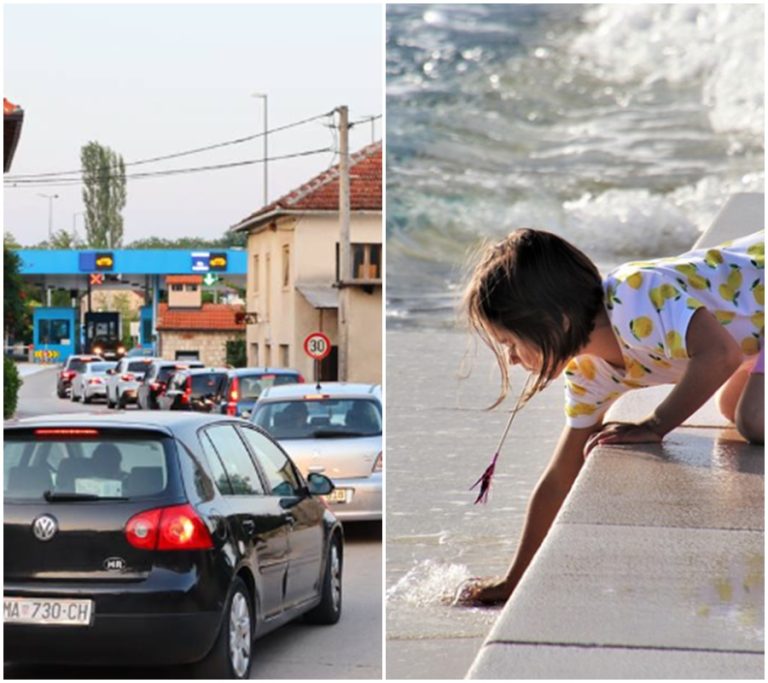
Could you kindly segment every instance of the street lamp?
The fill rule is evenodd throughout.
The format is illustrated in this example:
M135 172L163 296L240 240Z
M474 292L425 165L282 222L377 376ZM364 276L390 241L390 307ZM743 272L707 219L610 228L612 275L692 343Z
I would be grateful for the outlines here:
M52 224L52 209L53 199L59 198L58 194L49 195L41 193L36 193L41 197L48 199L49 203L49 219L48 223L49 241L49 248L52 243L53 239Z
M72 232L73 242L77 243L77 235L76 220L78 216L84 216L84 212L76 212L74 213L73 214L73 227Z
M268 162L267 164L268 148L267 140L268 134L268 95L264 93L253 93L251 97L257 97L263 99L264 111L264 131L263 135L264 177L263 202L265 207L267 205L268 189Z

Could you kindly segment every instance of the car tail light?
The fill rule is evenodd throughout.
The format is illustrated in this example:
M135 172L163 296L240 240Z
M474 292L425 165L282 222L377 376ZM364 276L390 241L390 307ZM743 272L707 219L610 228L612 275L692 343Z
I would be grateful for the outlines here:
M226 414L229 416L237 416L237 403L235 402L228 402L226 408Z
M239 394L239 379L234 376L230 389L229 401L237 403Z
M156 381L158 382L154 382L150 383L150 388L155 392L158 394L162 393L165 387L165 383L164 382Z
M66 381L70 381L74 377L76 373L73 371L62 370L60 374L61 378Z
M297 380L298 383L305 383L305 379L304 379L303 375L299 374Z
M380 451L378 454L373 466L372 472L379 472L383 471L383 451Z
M95 436L99 436L99 431L95 429L81 428L39 428L34 431L36 437L74 437Z
M184 505L149 510L138 514L130 518L125 529L126 538L131 545L139 549L167 551L172 550L205 550L213 548L213 542L208 528L192 506Z
M180 395L180 400L183 404L187 405L190 403L192 391L192 381L191 377L187 377L185 384L184 392Z
M134 375L130 373L125 373L121 375L120 379L124 381L135 381L135 378L136 379Z

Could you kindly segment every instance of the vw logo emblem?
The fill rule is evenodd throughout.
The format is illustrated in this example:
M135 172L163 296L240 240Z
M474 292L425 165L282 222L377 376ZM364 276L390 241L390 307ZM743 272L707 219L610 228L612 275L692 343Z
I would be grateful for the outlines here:
M55 518L49 515L43 515L34 520L32 527L33 527L33 532L36 538L41 541L50 541L56 533L58 528L57 522Z

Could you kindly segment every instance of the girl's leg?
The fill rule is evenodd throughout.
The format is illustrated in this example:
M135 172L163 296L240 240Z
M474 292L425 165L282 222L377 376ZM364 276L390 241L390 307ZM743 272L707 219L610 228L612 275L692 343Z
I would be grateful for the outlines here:
M723 416L731 422L736 423L736 411L739 400L743 393L751 371L755 361L751 359L741 365L728 380L718 391L716 397L718 408Z
M764 444L764 348L760 353L754 366L748 376L735 409L735 423L738 430L744 438L753 443Z

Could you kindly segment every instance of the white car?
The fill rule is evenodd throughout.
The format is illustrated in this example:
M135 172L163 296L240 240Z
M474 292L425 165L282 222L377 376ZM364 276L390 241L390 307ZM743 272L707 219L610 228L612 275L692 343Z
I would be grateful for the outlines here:
M82 399L83 403L89 403L95 398L106 398L106 386L107 372L115 367L115 362L100 361L86 363L82 370L78 372L72 380L71 391L71 401L76 402Z
M252 421L278 441L306 477L313 472L321 473L331 478L336 488L326 499L337 518L347 521L380 520L382 516L382 477L383 463L382 440L382 406L380 385L329 382L318 384L295 384L269 387L262 392L254 407Z
M114 370L108 372L106 383L106 395L107 407L111 409L115 407L123 409L130 403L137 404L138 389L151 363L158 359L154 357L130 357L126 356L121 359Z

